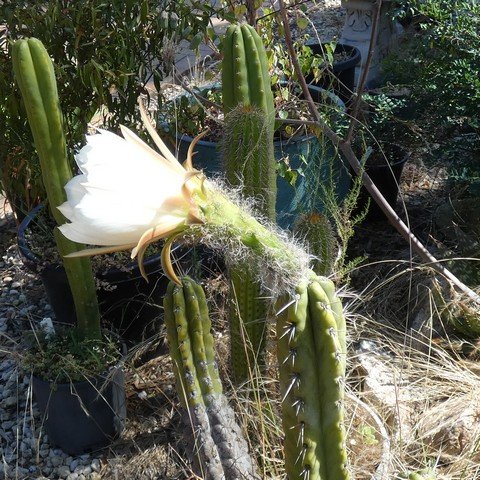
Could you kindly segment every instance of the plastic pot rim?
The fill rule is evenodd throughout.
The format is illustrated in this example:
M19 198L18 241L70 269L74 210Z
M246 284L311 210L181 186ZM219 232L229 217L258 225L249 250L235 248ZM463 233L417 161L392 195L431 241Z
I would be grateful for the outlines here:
M17 231L17 244L22 256L35 265L42 263L42 259L32 252L25 237L25 232L40 210L45 208L45 204L41 203L26 215L24 219L20 224ZM113 267L111 267L102 272L98 272L97 275L101 280L113 275L125 274L125 267L129 272L139 268L137 262L133 261L126 264L124 269ZM146 267L158 262L159 270L161 269L160 262L160 254L153 255L155 256L147 257L143 262ZM62 265L60 264L45 263L45 268L52 270L62 267ZM117 283L123 281L119 279Z
M115 376L119 373L124 373L123 364L118 363L102 373L88 377L83 380L63 382L57 382L54 380L46 380L39 376L32 373L31 378L37 382L45 386L50 385L54 387L56 391L64 391L70 389L72 385L78 386L80 388L84 386L95 386L97 381L101 381L102 383L106 383L110 381L114 381Z
M399 166L407 162L410 157L412 152L406 149L402 146L398 144L392 143L387 145L390 147L398 148L400 153L399 158L392 162L388 162L388 161L384 164L369 164L368 158L366 162L365 167L366 170L371 169L382 169L386 168L388 169ZM382 147L382 149L385 153L385 147Z
M323 88L312 85L308 85L309 91L318 92L319 94L323 94L330 98L341 110L342 114L346 112L346 108L345 103L341 100L339 96ZM294 144L309 141L316 136L313 134L308 135L303 135L296 137L291 137L290 139L280 140L274 140L274 147L279 147L285 144ZM195 139L186 133L175 132L174 136L176 140L190 143ZM210 148L216 148L219 142L215 142L206 140L199 140L196 144L203 147ZM220 83L216 83L210 86L206 86L203 88L221 88ZM280 81L279 86L285 86L289 83L286 81ZM180 96L192 97L192 94L186 92ZM163 122L158 126L166 126L168 122Z

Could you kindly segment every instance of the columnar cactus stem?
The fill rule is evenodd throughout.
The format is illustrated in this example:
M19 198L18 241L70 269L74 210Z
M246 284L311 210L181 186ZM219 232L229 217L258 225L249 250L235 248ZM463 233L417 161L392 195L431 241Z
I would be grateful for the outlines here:
M52 214L58 225L65 223L65 218L57 208L61 204L66 201L65 184L73 177L68 159L63 126L63 119L59 104L56 81L52 62L42 43L33 37L27 40L19 40L12 46L12 57L15 76L23 98L39 159L42 172L42 176ZM90 258L71 258L65 260L64 264L74 300L77 319L77 330L80 337L100 338L100 317ZM84 249L83 245L65 239L56 228L54 232L59 253L63 256Z
M195 429L196 445L200 446L199 453L207 479L220 480L252 479L256 478L254 466L248 454L248 447L235 420L233 411L229 406L223 393L214 356L213 338L210 332L211 324L208 313L208 309L203 288L185 276L182 280L182 287L170 282L164 299L165 321L170 351L173 361L178 393L182 404L189 414L189 420Z
M225 136L223 140L223 154L226 176L230 184L242 186L244 195L257 198L259 210L270 220L275 221L276 183L276 165L273 146L274 124L275 112L265 49L260 38L254 28L246 25L231 25L226 33L224 41L222 71L222 88L225 117ZM231 269L230 275L232 286L230 317L232 370L236 381L245 381L249 375L249 370L254 369L258 361L262 361L265 339L265 318L267 314L266 302L262 300L259 285L253 281L253 276L245 264Z
M294 226L294 231L297 236L305 240L308 244L310 252L314 257L312 268L317 275L326 276L332 273L335 261L337 245L332 226L329 220L325 215L314 213L300 216Z
M347 463L343 422L343 396L345 368L344 351L344 334L340 335L339 324L343 329L344 321L337 297L332 293L333 284L327 280L313 275L310 280L304 282L297 287L295 301L279 314L277 324L278 356L282 397L282 407L285 442L284 446L286 469L289 480L298 480L306 478L313 480L343 480L348 479Z

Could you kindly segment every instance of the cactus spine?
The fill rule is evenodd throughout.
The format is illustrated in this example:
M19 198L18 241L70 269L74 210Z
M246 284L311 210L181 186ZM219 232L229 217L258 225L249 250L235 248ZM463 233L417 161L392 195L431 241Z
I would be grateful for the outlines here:
M275 112L265 49L260 38L253 27L246 25L230 25L224 39L222 71L222 89L225 118L225 136L223 142L223 154L226 176L230 184L243 186L243 195L256 198L261 213L271 220L275 221L276 181L276 163L274 158L273 143ZM238 381L245 381L249 376L249 370L254 370L257 363L262 363L265 340L265 318L267 314L266 302L262 300L259 286L254 280L254 276L247 265L241 265L231 268L230 275L232 291L230 302L231 359L234 378Z
M188 412L188 423L193 426L196 437L196 446L200 454L201 466L207 479L222 480L256 478L254 466L248 454L248 447L235 420L233 411L229 406L223 392L214 355L213 338L210 331L211 325L205 295L201 286L185 276L180 286L170 282L164 299L165 321L170 352L173 360L177 389L182 405Z
M16 41L12 48L12 57L15 76L22 95L40 162L43 182L47 193L50 208L57 225L65 223L66 219L57 208L66 200L64 186L73 177L68 159L63 126L63 119L58 96L53 64L44 46L37 38ZM100 338L100 317L90 259L86 258L70 258L63 261L74 300L77 318L77 330L80 337ZM83 249L83 246L67 240L55 227L54 234L59 252L63 256Z
M290 480L348 480L347 462L343 421L343 396L345 369L345 322L341 305L334 292L333 283L323 277L312 276L312 278L298 286L296 292L296 301L279 314L277 322L278 356L282 397L282 413L285 438L284 451L287 475Z

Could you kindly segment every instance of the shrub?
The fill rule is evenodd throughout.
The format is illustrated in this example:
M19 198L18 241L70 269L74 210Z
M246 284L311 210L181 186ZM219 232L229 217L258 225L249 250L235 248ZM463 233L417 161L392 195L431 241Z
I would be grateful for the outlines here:
M413 98L424 118L428 118L431 124L451 126L460 125L477 128L479 124L478 104L480 100L480 78L478 74L480 70L480 4L475 0L410 0L404 4L402 11L404 15L413 15L413 19L418 21L419 29L408 41L406 47L386 62L387 78L397 84L407 84L412 88Z
M67 144L74 148L83 144L88 123L96 112L102 111L106 128L115 130L119 124L134 125L139 121L136 106L137 95L147 92L144 86L152 79L158 91L160 82L170 70L173 63L176 46L180 40L188 39L198 46L199 40L206 35L213 8L201 2L181 0L177 1L135 0L100 2L93 0L74 2L59 0L36 2L25 0L13 0L0 3L0 17L6 28L0 51L0 127L3 137L0 143L0 167L2 187L10 198L19 198L17 205L22 210L45 198L35 152L20 97L15 85L12 71L9 44L18 38L35 37L42 41L54 61L61 105L64 113Z

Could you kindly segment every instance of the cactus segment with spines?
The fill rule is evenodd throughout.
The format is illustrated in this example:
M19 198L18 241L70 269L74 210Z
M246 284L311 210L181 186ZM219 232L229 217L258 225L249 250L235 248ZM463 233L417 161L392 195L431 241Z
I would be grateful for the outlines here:
M337 244L331 223L326 215L315 213L301 215L295 223L294 228L295 235L303 239L308 243L309 251L314 257L312 264L312 269L318 275L327 276L332 273L335 262Z
M248 453L248 447L235 420L233 411L229 406L223 393L214 354L214 346L208 309L203 288L188 277L183 277L181 286L171 282L168 287L164 300L165 322L170 353L173 360L177 389L182 405L188 413L187 423L193 426L196 445L201 461L201 466L207 479L218 480L238 480L247 478L252 479L257 478L254 466Z
M344 480L349 479L345 446L345 434L343 424L343 397L345 366L342 344L345 340L339 334L338 325L343 325L343 318L336 318L341 311L338 307L333 308L336 296L328 292L332 283L321 277L312 276L310 280L297 287L295 300L277 316L277 349L282 399L282 415L285 438L284 451L287 476L289 480Z
M12 47L12 58L15 77L21 92L40 162L43 182L47 193L50 209L58 226L66 222L65 218L57 207L66 201L65 184L73 177L68 157L63 126L63 117L60 107L53 64L42 42L34 38L16 41ZM77 319L77 332L80 337L100 338L100 316L96 294L96 289L89 258L70 258L63 261L74 301ZM58 250L61 256L85 249L83 245L68 240L55 228L54 234Z
M231 185L241 186L245 196L255 198L259 212L271 220L275 221L276 185L276 166L273 143L275 111L265 49L259 36L253 27L245 25L230 25L226 33L223 44L222 81L223 104L225 116L225 132L222 145L226 176ZM247 380L251 371L262 361L265 341L265 320L267 313L266 303L261 297L261 290L247 264L231 267L230 274L231 283L230 310L231 353L233 377L238 382Z

